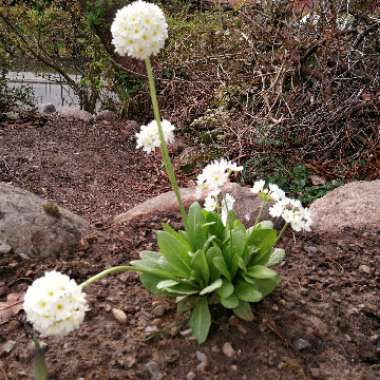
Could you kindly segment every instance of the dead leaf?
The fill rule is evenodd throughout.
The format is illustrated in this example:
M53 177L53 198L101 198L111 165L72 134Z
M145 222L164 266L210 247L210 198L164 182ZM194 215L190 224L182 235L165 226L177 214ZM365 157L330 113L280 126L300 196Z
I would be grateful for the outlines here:
M13 317L17 315L23 308L23 303L24 293L12 293L8 294L6 302L0 302L0 324L6 323L7 322Z

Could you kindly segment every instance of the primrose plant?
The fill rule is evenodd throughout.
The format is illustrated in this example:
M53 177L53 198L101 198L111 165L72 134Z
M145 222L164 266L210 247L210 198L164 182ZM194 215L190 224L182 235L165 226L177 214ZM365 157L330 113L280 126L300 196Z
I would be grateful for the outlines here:
M257 181L251 190L263 201L254 226L248 228L238 219L234 210L235 198L224 190L232 175L240 172L242 167L225 159L214 161L207 165L197 179L196 193L200 196L206 194L203 207L197 202L193 203L187 213L183 203L172 163L169 156L168 145L174 141L174 127L169 121L161 119L150 56L158 53L163 47L168 36L168 27L162 10L156 5L139 0L122 8L117 12L111 28L113 38L112 42L117 53L145 61L151 100L155 119L142 128L137 135L137 147L149 154L159 148L167 174L176 197L183 224L183 230L176 231L167 224L157 233L158 251L142 251L139 259L125 265L109 268L79 285L67 276L55 271L49 272L32 284L25 295L24 308L28 319L42 336L57 335L62 336L79 328L88 309L84 288L105 276L126 271L137 271L144 286L154 294L175 298L178 309L190 313L189 323L193 334L199 343L205 342L208 336L212 319L210 305L219 304L244 320L252 320L251 303L257 303L273 291L280 282L280 276L271 268L284 260L284 249L275 247L289 224L296 231L309 231L311 224L310 212L297 200L288 198L280 188L273 184L266 185L263 180ZM47 380L47 369L38 340L34 338L36 346L35 380ZM260 219L264 209L270 202L269 213L273 218L283 218L283 228L278 232L271 221Z

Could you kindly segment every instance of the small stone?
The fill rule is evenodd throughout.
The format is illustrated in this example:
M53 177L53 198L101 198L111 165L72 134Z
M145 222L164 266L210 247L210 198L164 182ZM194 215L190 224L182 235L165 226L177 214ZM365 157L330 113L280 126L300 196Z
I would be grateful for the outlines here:
M155 317L162 317L165 313L167 309L166 308L164 305L157 305L157 306L153 308L152 313Z
M359 271L366 274L370 274L371 272L371 268L369 266L365 265L360 265L359 267Z
M208 359L206 355L202 352L200 351L196 351L196 356L199 362L200 362L197 366L197 371L202 372L206 371L208 364Z
M238 370L238 366L236 365L231 365L231 369L234 371L237 371Z
M318 252L318 248L314 246L305 246L304 249L308 254L312 255L317 253Z
M316 175L310 175L309 178L310 181L313 186L322 186L326 184L326 179L323 177Z
M160 380L164 377L163 376L156 361L151 360L153 361L149 361L145 366L150 374L151 378L151 380Z
M310 342L305 339L301 338L300 338L296 340L294 344L295 348L299 351L302 351L307 349L311 347L311 346Z
M192 332L191 328L184 330L180 332L180 335L184 337L190 336Z
M310 367L310 372L313 379L320 379L321 377L321 372L319 368L312 367L311 369Z
M278 305L274 304L273 306L272 304L272 310L275 311L279 311L279 309Z
M127 316L123 310L115 308L113 308L112 311L112 313L115 319L119 322L123 324L125 324L127 321Z
M144 331L145 331L145 333L149 335L152 334L159 332L159 330L157 326L155 325L149 325L151 326L147 326Z
M3 254L8 254L12 251L12 247L9 245L1 241L0 242L0 255Z
M108 110L104 110L99 112L98 112L95 117L95 119L97 122L102 121L113 121L116 117L114 113L112 111Z
M16 342L12 340L10 340L6 342L2 347L2 351L7 354L11 352L16 345Z
M191 372L188 372L186 376L186 380L195 380L196 378L196 374L194 372L190 371Z
M225 342L222 348L223 352L226 356L230 358L234 357L236 353L232 346L230 342Z

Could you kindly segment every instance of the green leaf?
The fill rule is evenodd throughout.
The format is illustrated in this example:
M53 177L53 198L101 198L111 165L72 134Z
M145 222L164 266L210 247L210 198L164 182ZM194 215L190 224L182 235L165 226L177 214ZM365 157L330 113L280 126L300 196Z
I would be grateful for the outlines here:
M201 206L200 206L198 202L194 202L189 209L188 216L185 227L188 236L191 243L192 249L194 252L202 248L204 244L207 239L207 230L208 228L204 226L206 222L205 218L203 214L203 210Z
M160 252L166 259L176 272L183 276L188 276L190 273L190 261L191 259L189 255L191 248L189 244L185 244L182 240L177 239L167 232L165 231L157 231L157 237L158 243L160 250Z
M189 324L192 330L192 335L195 336L199 344L201 344L205 342L209 333L210 328L211 324L211 317L209 309L207 297L202 297L194 308L191 314L191 318L190 319Z
M246 321L250 321L254 320L254 316L252 312L250 304L248 302L240 301L238 306L232 310L237 317Z
M268 260L270 254L277 240L277 233L275 229L270 229L254 228L251 232L248 238L248 245L252 245L257 246L258 254L254 255L252 260L252 264L265 264Z
M244 255L244 251L246 246L246 232L239 226L230 232L228 241L223 248L223 253L225 260L227 264L232 277L234 277L239 267L239 262Z
M206 253L206 257L208 265L210 277L209 281L212 282L213 282L219 278L220 277L220 273L213 262L213 258L216 257L218 257L218 248L213 246L214 247L209 248Z
M157 285L161 280L162 282L162 277L147 273L143 273L141 274L140 275L140 280L144 287L154 294L164 295L168 294L163 291L164 290L158 290Z
M163 289L168 288L174 286L178 284L178 282L174 280L163 280L156 284L157 289Z
M219 290L218 288L217 294L218 294L220 298L226 298L230 297L233 293L234 291L234 287L232 284L232 283L224 281L223 285Z
M224 307L228 309L232 309L236 308L239 304L239 300L237 296L234 294L233 294L226 298L220 298L220 302Z
M257 265L250 267L247 271L247 275L255 279L269 279L278 276L277 272L262 265Z
M269 267L274 266L279 264L284 260L285 256L285 250L281 248L275 248L272 252L266 264Z
M163 229L165 231L171 235L175 238L182 242L183 244L188 245L190 244L185 234L182 233L185 231L177 231L173 229L170 225L166 224L164 224Z
M202 290L199 294L201 295L201 296L206 294L211 293L217 289L221 288L221 287L223 284L223 280L221 279L217 279L217 280L208 286L203 289Z
M209 270L207 259L204 250L198 250L193 256L192 258L191 265L194 274L197 280L204 286L208 284L210 275Z
M262 293L259 291L258 286L244 281L239 281L235 288L235 293L237 296L241 301L252 302L259 302L263 297Z
M171 287L168 287L164 289L163 290L168 293L175 295L191 295L196 294L200 291L199 290L188 284L178 284Z
M130 265L134 267L139 272L145 273L161 277L161 281L163 278L170 279L174 279L176 278L176 274L173 270L169 271L172 268L167 268L163 269L159 262L154 260L151 260L142 259L138 260L130 261Z
M206 220L209 225L209 233L215 236L221 242L224 240L225 236L224 237L225 228L218 213L212 212L206 212L205 215Z
M223 256L218 256L213 258L213 262L215 266L219 271L227 280L231 282L231 276L229 272L226 264L224 260Z
M255 282L259 290L263 295L263 297L265 297L271 293L272 293L275 288L280 284L281 280L279 276L277 276L270 279L255 279Z

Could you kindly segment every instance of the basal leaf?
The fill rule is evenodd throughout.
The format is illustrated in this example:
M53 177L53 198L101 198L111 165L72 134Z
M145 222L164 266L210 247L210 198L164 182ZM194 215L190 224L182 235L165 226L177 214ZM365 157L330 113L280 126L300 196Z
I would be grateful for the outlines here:
M257 285L255 285L248 283L244 281L239 281L235 288L235 293L239 300L247 302L259 302L263 297L262 293L259 290Z
M200 206L198 202L194 202L189 208L188 217L186 221L186 225L185 226L187 234L191 243L192 249L194 251L198 251L196 250L202 249L204 244L207 239L207 233L208 227L205 227L206 220L203 214L203 210L201 206Z
M256 279L269 279L278 276L277 272L273 270L262 265L255 265L248 268L247 273L248 276L253 278Z
M194 335L200 345L205 342L209 333L210 328L211 324L211 317L209 309L207 297L201 297L196 305L192 311L190 320L189 324L191 328L193 337Z
M231 282L231 274L230 274L226 264L222 255L220 256L214 256L213 261L213 262L215 266L219 271L227 280Z
M229 282L225 281L224 280L223 285L220 289L217 290L217 294L218 294L220 298L227 298L233 294L234 290L234 286Z
M285 257L285 250L281 248L275 248L271 253L267 263L266 262L266 266L270 267L273 266L280 264L284 259Z
M252 312L250 304L248 302L240 301L238 306L237 307L233 309L234 314L239 318L248 321L252 321L254 318L254 316Z
M220 298L220 302L224 307L228 309L232 309L236 308L239 304L239 300L237 296L234 294L233 294L226 298Z
M156 284L157 289L165 289L171 287L172 287L178 284L178 281L172 280L163 280Z
M202 250L198 250L193 256L191 262L191 266L193 275L195 275L196 279L204 286L208 284L210 275L207 258L205 253L203 249Z
M256 283L259 290L263 295L264 298L266 296L273 292L274 289L280 284L281 280L279 276L278 275L275 277L270 278L272 279L255 279L255 283Z
M176 238L167 232L165 231L158 231L157 236L158 244L160 249L160 253L165 257L168 262L173 268L176 271L182 276L186 276L190 274L190 263L191 259L189 255L191 249L190 245L184 243L183 241Z
M221 279L217 279L217 280L213 282L213 283L201 290L202 291L198 294L202 295L200 296L211 293L220 288L223 284L223 280Z

